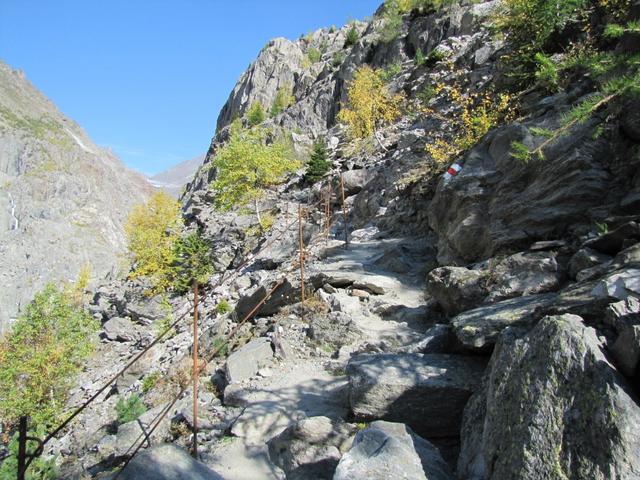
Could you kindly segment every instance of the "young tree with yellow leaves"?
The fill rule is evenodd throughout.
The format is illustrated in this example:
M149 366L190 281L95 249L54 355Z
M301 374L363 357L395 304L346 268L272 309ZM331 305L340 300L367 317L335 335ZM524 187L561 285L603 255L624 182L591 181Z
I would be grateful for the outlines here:
M403 96L399 94L392 94L387 88L380 72L365 65L357 70L348 88L348 106L342 108L338 115L338 120L346 124L350 134L354 138L365 138L375 134L378 127L383 124L392 122L400 116Z
M152 195L147 203L134 206L125 225L129 251L133 262L133 272L129 275L133 278L146 276L151 279L156 292L163 292L170 286L172 274L172 264L174 260L174 243L179 238L182 222L179 203L164 192L157 192Z
M262 225L258 204L258 200L265 188L283 182L286 175L300 167L300 162L293 157L293 150L289 142L282 138L275 138L274 133L268 129L257 127L250 129L243 129L240 123L232 124L230 140L218 150L213 163L217 169L217 178L210 184L215 193L215 204L218 209L227 210L236 205L244 205L254 200L258 223Z

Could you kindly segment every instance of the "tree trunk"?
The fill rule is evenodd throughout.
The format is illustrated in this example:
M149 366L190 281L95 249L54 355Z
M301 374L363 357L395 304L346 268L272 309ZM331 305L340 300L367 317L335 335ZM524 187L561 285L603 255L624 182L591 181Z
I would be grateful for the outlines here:
M257 218L258 224L260 227L261 232L262 230L262 223L259 209L259 205L258 198L255 198L254 202L255 206L255 210Z

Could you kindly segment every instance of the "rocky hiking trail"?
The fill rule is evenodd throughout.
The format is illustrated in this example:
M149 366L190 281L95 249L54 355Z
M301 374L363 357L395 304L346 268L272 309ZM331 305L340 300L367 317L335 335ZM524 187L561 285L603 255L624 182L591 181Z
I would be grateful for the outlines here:
M300 342L297 348L287 348L287 357L278 362L269 362L241 386L229 385L224 397L233 396L232 403L242 405L243 410L231 427L231 436L220 442L201 460L227 480L238 480L264 478L284 478L283 474L270 463L267 442L287 427L306 418L322 416L333 420L348 419L349 415L347 365L352 353L364 348L384 343L399 348L410 345L423 338L427 327L425 322L420 320L426 310L423 281L417 274L427 260L401 254L401 249L418 251L420 247L405 239L351 240L346 250L342 241L332 240L325 246L323 241L319 242L323 258L308 265L310 275L322 275L325 280L324 286L318 295L330 306L329 310L349 315L349 330L356 333L349 337L350 341L334 352ZM288 325L289 330L300 332L309 327L296 315L290 315ZM398 267L404 262L411 265L411 269Z

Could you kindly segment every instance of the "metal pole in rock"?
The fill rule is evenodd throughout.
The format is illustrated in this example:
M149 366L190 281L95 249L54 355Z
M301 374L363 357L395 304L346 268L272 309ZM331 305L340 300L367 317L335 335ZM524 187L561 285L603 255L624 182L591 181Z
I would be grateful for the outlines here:
M197 439L197 433L198 429L197 425L198 417L198 373L199 369L198 362L198 287L198 281L195 279L193 288L194 294L193 333L194 337L193 344L193 453L193 457L197 459L197 450L198 446Z
M348 228L346 208L345 198L344 185L343 175L340 173L340 181L341 193L342 205L344 224L345 249L348 249L349 242L348 241Z
M18 455L17 478L19 480L25 480L26 460L26 453L27 431L27 416L22 416L19 420L19 438Z
M300 262L301 288L301 318L304 319L304 309L305 295L304 272L304 256L305 258L304 249L303 224L302 223L302 208L299 203L298 210L299 236Z

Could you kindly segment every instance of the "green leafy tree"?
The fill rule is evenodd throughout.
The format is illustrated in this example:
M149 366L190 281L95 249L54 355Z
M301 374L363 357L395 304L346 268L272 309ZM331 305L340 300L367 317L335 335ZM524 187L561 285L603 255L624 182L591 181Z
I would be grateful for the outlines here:
M287 174L293 172L300 166L300 162L293 157L293 150L289 142L282 138L276 138L273 132L264 128L242 129L238 123L232 125L229 141L217 151L213 162L217 170L217 178L210 184L215 194L215 205L218 209L227 210L237 205L245 205L254 201L258 223L262 223L258 206L258 200L262 194L264 189L283 182Z
M22 415L30 416L34 425L47 427L60 420L69 390L85 359L93 352L94 345L90 338L100 325L82 307L50 283L37 294L13 326L12 332L0 342L0 419L9 424L14 423Z
M156 292L164 291L169 287L172 276L172 265L174 261L173 243L178 239L182 223L179 203L164 192L155 192L147 203L134 206L125 225L125 231L127 236L129 253L133 262L133 270L130 274L131 278L143 276L149 277L152 281Z
M256 126L260 124L266 120L266 115L264 109L262 105L259 101L254 101L251 105L247 113L247 121L251 127Z
M308 181L314 183L319 180L328 172L331 167L331 163L328 159L325 143L321 141L318 141L314 143L311 155L307 165L307 171L305 177Z
M277 92L271 108L271 116L274 117L278 115L288 108L295 101L295 97L293 96L292 89L290 84L286 84L279 88Z
M174 288L179 293L186 293L195 283L202 284L206 282L213 271L212 262L211 250L200 234L196 232L180 238L174 243Z

